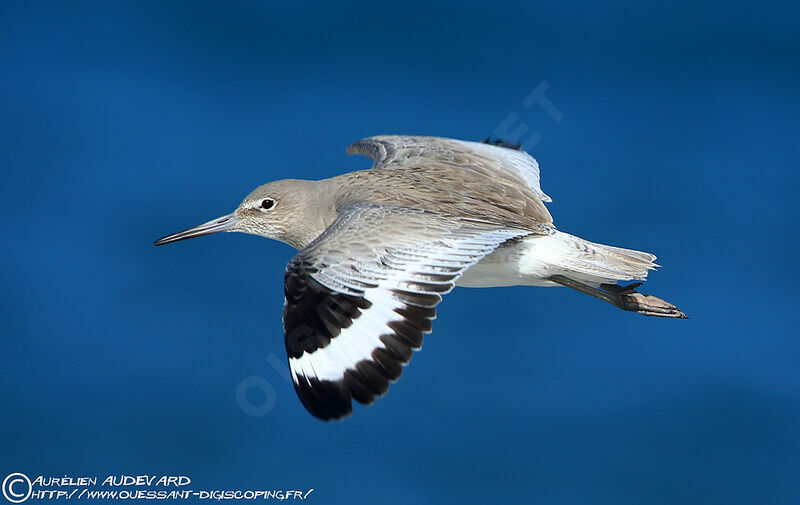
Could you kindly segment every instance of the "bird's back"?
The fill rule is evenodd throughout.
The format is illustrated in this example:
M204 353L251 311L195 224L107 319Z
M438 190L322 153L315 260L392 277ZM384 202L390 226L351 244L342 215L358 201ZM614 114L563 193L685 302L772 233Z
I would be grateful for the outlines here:
M541 200L526 186L518 181L498 175L494 177L468 169L434 161L425 161L384 169L375 168L346 174L328 180L335 182L337 206L341 206L349 203L366 203L387 204L424 209L446 215L535 231L541 231L552 226L552 218Z

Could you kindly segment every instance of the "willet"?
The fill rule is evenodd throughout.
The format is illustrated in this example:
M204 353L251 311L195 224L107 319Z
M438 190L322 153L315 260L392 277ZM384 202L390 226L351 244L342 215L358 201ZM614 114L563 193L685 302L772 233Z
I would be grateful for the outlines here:
M352 412L352 398L365 405L385 393L423 341L423 334L430 333L438 302L456 286L485 287L518 285L535 286L568 286L624 309L650 316L686 318L674 305L634 290L641 282L625 287L615 284L620 281L644 280L655 266L653 254L594 243L557 230L544 203L552 200L541 190L539 164L529 155L503 142L469 142L435 137L377 136L353 143L346 152L367 155L375 161L372 168L322 180L282 180L262 185L249 194L232 214L157 240L155 246L224 230L242 232L284 241L300 251L289 263L285 272L283 322L291 376L298 396L311 414L325 420L342 418Z

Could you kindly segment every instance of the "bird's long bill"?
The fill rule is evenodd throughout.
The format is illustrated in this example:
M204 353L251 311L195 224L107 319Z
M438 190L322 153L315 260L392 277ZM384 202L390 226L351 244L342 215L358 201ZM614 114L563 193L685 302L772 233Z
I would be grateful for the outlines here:
M231 231L234 227L241 219L234 214L229 214L221 217L186 230L175 233L161 238L154 242L156 246L209 234L227 231Z

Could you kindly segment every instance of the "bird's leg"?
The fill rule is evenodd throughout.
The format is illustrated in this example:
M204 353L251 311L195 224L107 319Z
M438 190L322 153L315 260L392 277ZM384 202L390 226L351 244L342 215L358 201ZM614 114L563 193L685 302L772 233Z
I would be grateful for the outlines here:
M643 283L635 283L628 286L619 286L615 284L601 284L602 290L561 275L553 275L548 278L549 280L603 300L623 310L636 312L643 315L672 318L688 318L684 313L668 302L654 296L641 293L634 290Z

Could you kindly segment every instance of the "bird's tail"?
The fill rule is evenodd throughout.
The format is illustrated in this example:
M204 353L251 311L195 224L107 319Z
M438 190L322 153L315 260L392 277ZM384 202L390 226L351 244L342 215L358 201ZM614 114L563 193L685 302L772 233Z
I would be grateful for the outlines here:
M557 230L554 234L546 236L532 236L525 239L528 249L525 260L528 271L535 271L544 277L548 275L562 275L591 285L612 284L620 281L643 280L647 277L649 271L659 266L654 261L657 257L650 253L610 246L591 242Z

